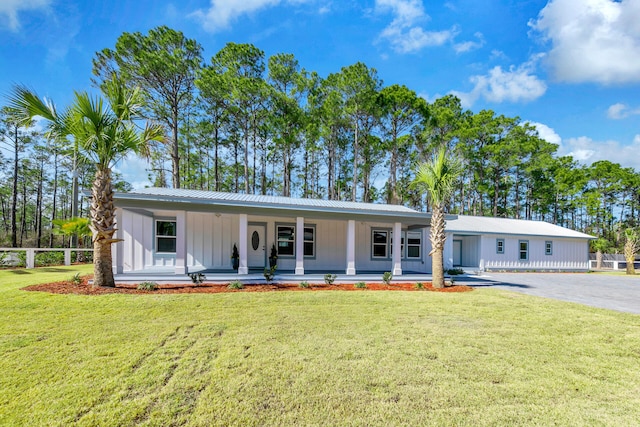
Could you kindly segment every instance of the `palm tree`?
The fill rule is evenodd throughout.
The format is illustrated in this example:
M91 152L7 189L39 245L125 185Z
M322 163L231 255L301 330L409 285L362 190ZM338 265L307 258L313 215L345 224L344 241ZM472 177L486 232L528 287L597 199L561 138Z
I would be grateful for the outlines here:
M453 192L455 184L462 172L462 163L456 158L448 155L444 146L428 161L419 165L416 174L414 184L428 193L428 197L432 212L430 228L430 239L432 247L430 254L432 258L432 280L434 288L444 288L444 276L443 253L446 238L445 229L445 219L444 206L446 201Z
M10 99L10 105L24 121L39 115L49 122L49 132L57 138L72 137L74 142L87 158L94 162L96 169L95 178L92 185L92 198L90 212L90 225L94 249L94 286L114 286L111 244L117 241L113 237L116 230L111 171L114 164L131 152L148 156L151 141L164 141L164 130L159 126L146 123L145 128L141 130L136 127L136 120L142 119L141 110L142 97L139 89L128 89L115 77L103 87L106 104L101 96L92 97L85 92L75 92L74 100L71 106L60 115L54 105L47 100L42 100L33 92L22 86L16 86Z

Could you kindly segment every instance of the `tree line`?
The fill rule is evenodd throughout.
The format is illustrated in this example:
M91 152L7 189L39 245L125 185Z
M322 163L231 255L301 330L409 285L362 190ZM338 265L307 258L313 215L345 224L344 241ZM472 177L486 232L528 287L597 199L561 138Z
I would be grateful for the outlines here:
M413 185L417 166L443 147L463 161L463 173L443 206L448 213L544 220L601 237L611 245L620 246L624 229L636 226L639 208L640 176L636 171L605 160L585 166L569 156L558 156L558 146L541 138L535 128L517 117L506 117L488 109L475 113L463 108L459 99L449 94L429 103L410 88L397 84L385 85L374 69L358 61L324 77L302 67L293 54L281 53L268 57L255 45L229 43L206 61L201 44L168 27L158 27L146 33L122 33L114 47L95 53L92 82L102 89L115 77L131 88L139 88L143 98L141 116L165 127L164 141L151 146L148 171L149 185L295 197L401 204L420 210L431 210L426 195ZM0 239L3 245L60 246L70 242L51 233L52 220L87 214L86 200L74 204L73 173L82 188L90 188L96 165L84 160L70 141L17 124L6 107L0 116L0 130L5 152L1 159L0 209L1 221ZM131 187L114 174L115 190L126 191Z

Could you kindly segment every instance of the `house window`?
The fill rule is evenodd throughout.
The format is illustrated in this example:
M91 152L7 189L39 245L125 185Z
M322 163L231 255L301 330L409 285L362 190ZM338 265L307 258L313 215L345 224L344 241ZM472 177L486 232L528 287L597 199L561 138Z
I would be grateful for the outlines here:
M162 253L176 253L176 221L160 220L156 220L156 251Z
M277 233L277 247L279 256L292 256L295 254L294 250L295 246L295 226L287 225L279 225L276 227Z
M545 255L552 255L553 251L553 242L551 241L545 241Z
M388 258L388 249L390 238L390 231L380 230L372 230L372 258Z
M315 257L315 227L311 226L304 226L304 257Z
M406 257L409 258L421 258L421 256L422 232L409 231L406 233L407 241L407 252Z
M405 258L405 240L406 234L403 230L401 233L401 248L400 252L401 254L401 258ZM393 254L393 232L390 232L389 252L392 257Z
M519 259L520 261L524 261L528 260L529 248L529 242L524 240L520 240L519 243Z
M496 253L499 254L504 254L504 246L505 242L504 239L496 239Z

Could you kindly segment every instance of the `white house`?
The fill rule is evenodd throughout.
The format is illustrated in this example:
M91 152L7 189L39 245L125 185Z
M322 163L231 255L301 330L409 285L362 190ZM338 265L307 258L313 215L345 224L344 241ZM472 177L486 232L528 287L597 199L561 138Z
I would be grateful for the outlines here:
M146 271L182 274L199 271L216 272L232 272L232 249L235 244L239 252L239 274L247 274L251 269L261 271L267 266L270 249L275 243L278 253L278 271L296 274L338 272L348 275L364 272L392 271L395 277L405 272L426 273L431 271L431 260L428 254L425 237L430 215L401 206L226 193L178 189L150 188L129 193L117 193L114 198L118 228L116 238L124 240L114 245L114 274ZM401 239L392 239L399 234Z
M391 271L395 277L407 273L431 273L430 243L428 238L430 214L413 210L404 206L227 193L192 190L150 188L128 193L116 193L114 200L117 209L117 238L122 240L113 246L114 274L136 273L173 274L181 275L194 272L233 273L232 249L236 244L239 254L238 274L243 275L253 271L262 271L267 264L272 244L278 248L278 272L298 275L333 272L347 275ZM459 216L449 216L447 226L447 244L445 248L445 267L461 266L507 269L588 269L588 242L589 236L549 224L536 222ZM546 255L546 246L550 242L550 254ZM501 252L496 253L496 245L501 245Z
M585 271L589 269L589 240L595 238L589 235L545 222L487 217L480 217L459 215L454 219L447 221L446 229L451 245L451 262L454 267L477 267L481 270L574 270Z

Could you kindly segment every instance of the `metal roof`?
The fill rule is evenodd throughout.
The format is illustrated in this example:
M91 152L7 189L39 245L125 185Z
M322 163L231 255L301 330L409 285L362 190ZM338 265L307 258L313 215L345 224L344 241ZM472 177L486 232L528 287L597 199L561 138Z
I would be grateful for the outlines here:
M419 216L430 217L427 213L417 211L404 206L383 204L314 199L291 198L287 197L217 192L198 190L163 188L145 188L126 193L115 193L115 200L130 200L168 202L185 202L207 204L298 210L313 210L335 212L352 212L377 215Z
M446 231L461 234L507 234L512 235L535 236L562 237L571 238L593 239L593 236L549 223L548 222L527 220L485 217L458 215L457 219L446 220Z

